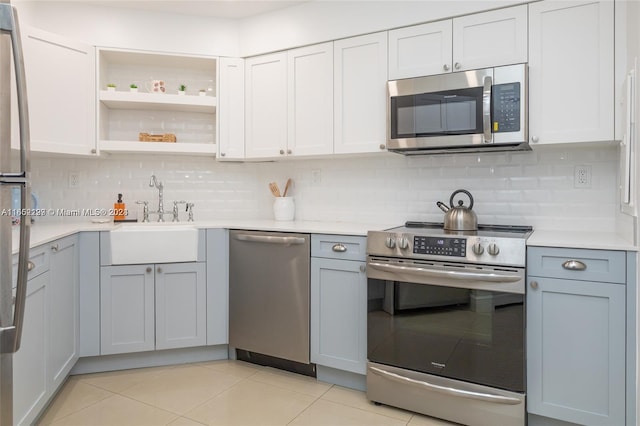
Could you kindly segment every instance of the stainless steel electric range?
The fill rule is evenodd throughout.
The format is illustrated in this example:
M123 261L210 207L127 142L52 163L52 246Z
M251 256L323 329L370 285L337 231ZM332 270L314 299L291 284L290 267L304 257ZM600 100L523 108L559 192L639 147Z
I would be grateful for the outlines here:
M438 223L407 222L404 226L383 231L369 231L367 241L368 331L367 397L372 401L398 407L464 424L500 426L525 425L525 278L526 240L532 231L532 227L494 226L479 226L477 231L447 231Z

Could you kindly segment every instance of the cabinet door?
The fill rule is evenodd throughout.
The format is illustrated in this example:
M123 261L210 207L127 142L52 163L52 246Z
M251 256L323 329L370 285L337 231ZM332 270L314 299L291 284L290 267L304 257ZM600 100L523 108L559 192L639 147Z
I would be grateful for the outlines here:
M101 355L154 350L155 344L154 277L153 265L127 265L101 267Z
M218 106L218 122L219 134L217 146L217 160L240 160L245 158L245 126L244 122L245 82L245 64L243 58L229 58L221 57L219 61Z
M90 155L95 154L96 140L95 125L96 121L95 110L95 48L63 37L38 30L34 28L24 27L22 36L28 97L31 143L32 151L68 154ZM13 137L14 148L17 148L17 138Z
M335 41L334 46L334 153L353 153L378 152L385 149L386 139L387 59L387 34L384 32Z
M613 2L584 1L580 2L558 1L544 1L530 4L529 9L529 79L530 127L531 143L544 144L614 140L614 31Z
M444 20L436 22L397 29L389 31L389 79L392 80L451 72L452 66L452 20Z
M625 285L546 278L529 277L530 288L527 293L527 405L530 413L584 425L625 425ZM532 285L535 280L537 288Z
M49 277L50 273L46 272L28 281L25 308L24 325L20 349L14 356L13 363L13 373L14 393L13 400L15 424L24 425L33 424L47 400L47 383L46 364L48 333L48 308L47 297Z
M79 312L78 261L77 236L71 236L51 243L50 268L49 313L48 328L50 337L49 343L47 374L53 390L63 383L79 356L78 352L79 340Z
M361 374L366 373L366 349L367 283L364 268L365 262L347 261L313 257L311 261L311 361L317 364Z
M204 263L177 263L175 264L161 264L155 265L156 313L156 349L166 349L197 346L204 346L206 342L206 267Z
M286 155L287 143L287 52L281 52L268 55L246 59L246 93L245 104L246 108L245 125L246 158L278 157Z
M527 62L527 5L520 6L464 16L453 20L453 71L461 71Z
M288 58L288 120L287 155L310 155L329 154L333 152L333 42L291 50L287 52Z

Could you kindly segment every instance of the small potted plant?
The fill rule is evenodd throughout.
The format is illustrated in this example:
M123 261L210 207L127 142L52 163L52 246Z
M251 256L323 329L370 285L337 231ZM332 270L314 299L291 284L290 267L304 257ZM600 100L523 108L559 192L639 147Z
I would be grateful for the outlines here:
M138 87L135 83L131 83L133 84L130 84L130 91L133 92L138 92Z
M114 83L111 83L107 84L107 91L111 91L112 92L116 90L116 85Z
M206 96L206 90L204 89L200 89L199 92L199 96Z
M182 84L179 86L178 93L180 95L185 95L186 91L186 85Z

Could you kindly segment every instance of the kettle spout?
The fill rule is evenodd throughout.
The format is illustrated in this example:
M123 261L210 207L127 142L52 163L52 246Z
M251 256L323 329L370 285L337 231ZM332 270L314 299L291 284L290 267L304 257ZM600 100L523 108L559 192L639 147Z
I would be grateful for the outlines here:
M443 203L444 202L438 201L437 200L437 205L442 211L446 213L450 208L450 207Z

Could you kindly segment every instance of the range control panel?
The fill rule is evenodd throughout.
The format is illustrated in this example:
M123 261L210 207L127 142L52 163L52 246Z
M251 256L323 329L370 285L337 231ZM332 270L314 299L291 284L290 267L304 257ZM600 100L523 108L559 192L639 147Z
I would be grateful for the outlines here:
M466 238L452 238L438 237L414 236L413 243L413 254L438 255L443 256L466 257Z

